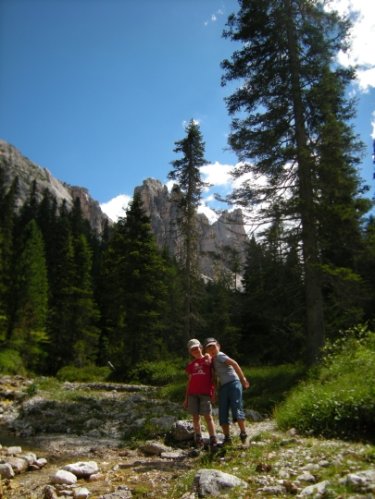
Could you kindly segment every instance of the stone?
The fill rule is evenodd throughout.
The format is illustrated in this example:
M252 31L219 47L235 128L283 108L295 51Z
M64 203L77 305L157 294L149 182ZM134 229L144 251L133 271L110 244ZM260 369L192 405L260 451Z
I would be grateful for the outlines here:
M54 484L74 485L77 481L77 476L72 473L66 470L61 469L56 472L51 478L51 483Z
M247 483L243 480L233 475L213 469L200 469L195 476L194 485L198 493L199 497L210 496L208 495L217 496L223 493L222 492L234 487L238 487L247 488Z
M87 478L94 474L98 473L99 469L98 464L94 461L89 461L85 462L79 462L66 465L63 469L74 474L77 478Z
M28 468L29 464L28 463L25 459L18 457L11 457L7 459L7 461L12 467L15 473L18 474L25 472Z
M145 454L150 455L159 455L159 456L164 452L168 452L173 450L172 448L158 441L146 441L145 444L144 444L140 446L140 450Z
M327 480L309 486L304 488L297 496L298 497L307 497L312 496L316 499L323 497L324 497L327 491L327 488L330 482Z
M90 493L88 489L84 487L79 487L81 488L76 489L73 491L73 495L74 499L86 499L88 498Z
M375 469L370 469L348 474L344 479L345 483L353 488L357 492L371 492L375 493Z
M9 463L0 463L0 477L2 478L9 479L14 477L15 475L15 473L12 467Z
M170 434L172 439L177 442L181 442L185 441L192 440L194 436L194 431L192 423L189 421L184 420L180 420L175 422L172 426Z

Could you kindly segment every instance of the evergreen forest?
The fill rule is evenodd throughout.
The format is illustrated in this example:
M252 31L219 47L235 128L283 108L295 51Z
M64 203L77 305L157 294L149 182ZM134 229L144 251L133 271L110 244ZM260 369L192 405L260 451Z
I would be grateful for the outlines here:
M257 206L257 224L264 229L249 237L241 287L233 288L232 281L224 274L214 282L205 282L198 273L195 214L204 185L198 171L205 162L203 137L194 119L187 124L185 137L176 143L170 176L176 181L182 193L180 227L184 242L183 257L177 261L158 247L140 198L136 195L123 217L99 235L93 232L83 216L78 200L70 211L45 192L42 201L37 201L34 185L25 204L20 209L17 203L17 178L9 188L4 180L4 163L0 170L0 371L54 375L64 367L111 366L113 378L126 381L141 363L187 358L186 343L189 338L217 337L226 353L246 365L272 365L301 362L307 365L315 364L327 340L333 341L347 330L362 323L375 328L375 218L371 215L372 202L357 173L363 147L350 123L356 108L347 88L355 77L355 68L344 69L335 63L338 51L345 49L350 22L324 10L322 2L286 0L239 0L239 12L229 17L224 36L236 42L237 50L223 64L223 85L237 83L237 88L226 100L229 115L233 118L228 143L237 154L241 165L233 174L239 178L248 173L264 178L264 183L245 183L226 200L250 210Z

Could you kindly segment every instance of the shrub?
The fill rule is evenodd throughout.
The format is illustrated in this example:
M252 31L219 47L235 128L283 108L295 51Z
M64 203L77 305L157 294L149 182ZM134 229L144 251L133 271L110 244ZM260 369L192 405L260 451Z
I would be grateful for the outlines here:
M103 381L107 380L111 372L109 367L100 367L93 365L82 367L78 367L71 365L67 365L62 368L58 371L56 375L57 379L61 381L80 382Z
M22 359L18 351L11 349L5 349L0 352L0 373L5 374L17 374L26 375L26 370L23 363Z
M306 368L301 364L282 364L284 365L271 366L243 367L244 372L250 382L250 389L243 392L245 405L263 414L271 414L276 404L281 402L295 385L305 376Z
M346 332L337 342L327 345L322 363L311 375L309 380L299 385L291 394L275 411L275 416L280 428L294 427L303 433L307 432L328 437L336 437L348 439L362 439L375 441L375 333L367 330L363 325Z
M185 366L183 361L179 360L146 361L137 365L130 374L130 378L143 384L148 384L156 386L162 386L166 385L177 378L181 378L181 373L186 379L186 375L184 371Z

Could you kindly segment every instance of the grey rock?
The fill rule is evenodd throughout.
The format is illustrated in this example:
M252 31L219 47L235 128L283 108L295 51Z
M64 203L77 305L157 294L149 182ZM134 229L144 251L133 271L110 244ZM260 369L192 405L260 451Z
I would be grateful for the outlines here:
M243 480L233 475L213 469L199 469L194 480L194 485L200 497L212 495L213 496L218 496L228 489L235 487L247 488L247 483Z
M192 423L190 421L182 420L177 420L172 426L171 430L170 435L172 439L177 442L182 442L192 440L194 435L194 431Z
M344 481L347 485L351 486L356 492L371 492L375 493L375 469L370 469L368 470L360 471L353 473L348 474L345 478Z
M52 198L56 200L57 205L60 206L65 202L68 210L72 208L76 199L79 199L83 217L88 220L93 230L100 234L102 233L106 223L109 221L108 217L103 213L98 202L91 198L87 190L82 187L72 186L55 178L46 168L43 168L32 162L13 146L0 139L0 166L3 170L5 175L5 186L10 186L15 178L18 177L18 193L16 201L16 209L20 209L26 200L28 200L33 182L35 181L36 185L36 198L39 202L43 197L45 191L49 192Z
M89 496L90 495L90 491L86 488L85 487L81 487L77 489L76 488L73 492L73 495L74 499L87 499Z
M81 461L64 466L63 470L73 473L76 477L81 478L87 478L94 474L98 473L99 469L98 464L94 461Z
M51 483L54 484L74 485L77 481L77 476L72 473L66 470L61 469L56 472L51 478Z
M232 270L235 259L242 266L245 260L245 251L248 240L244 226L242 210L235 210L231 212L224 211L212 225L204 214L196 214L197 235L197 248L199 256L199 264L202 275L211 280L224 273L230 276L237 277ZM149 178L144 181L142 185L135 188L135 193L139 193L146 213L150 218L152 229L159 247L167 249L170 254L178 260L183 253L183 240L178 223L181 213L179 206L181 199L181 192L176 184L169 193L167 187L157 180Z
M306 487L299 493L297 497L307 497L312 496L317 499L317 498L324 497L327 491L327 488L330 482L326 480L307 487Z
M20 474L24 472L28 469L29 463L24 459L20 457L13 457L13 456L9 458L8 457L7 461L12 467L14 471L16 474Z
M9 463L0 463L0 477L2 478L9 479L14 477L15 475L15 473L12 467Z
M130 490L127 486L120 486L116 491L111 493L100 496L100 499L129 499L133 497L133 496Z
M140 446L140 450L145 454L152 455L156 455L160 456L163 452L170 452L174 449L158 441L146 441L145 444L144 444Z

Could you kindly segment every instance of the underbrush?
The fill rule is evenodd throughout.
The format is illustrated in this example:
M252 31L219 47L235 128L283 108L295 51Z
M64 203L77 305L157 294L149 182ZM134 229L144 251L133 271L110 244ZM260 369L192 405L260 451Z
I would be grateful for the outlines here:
M57 372L56 377L59 381L82 382L102 381L106 381L109 377L111 372L110 368L106 366L100 367L93 365L82 367L78 367L71 365L67 365L62 368Z
M284 365L270 366L242 367L245 375L250 382L250 388L244 391L243 395L245 407L249 407L263 414L267 415L271 414L275 406L286 398L287 395L290 391L306 374L306 368L301 364L282 364Z
M375 442L375 333L362 326L360 326L344 333L340 339L327 345L322 364L310 373L310 378L298 386L285 401L278 406L274 413L278 424L283 429L293 426L302 433L307 433L332 438L363 440Z

